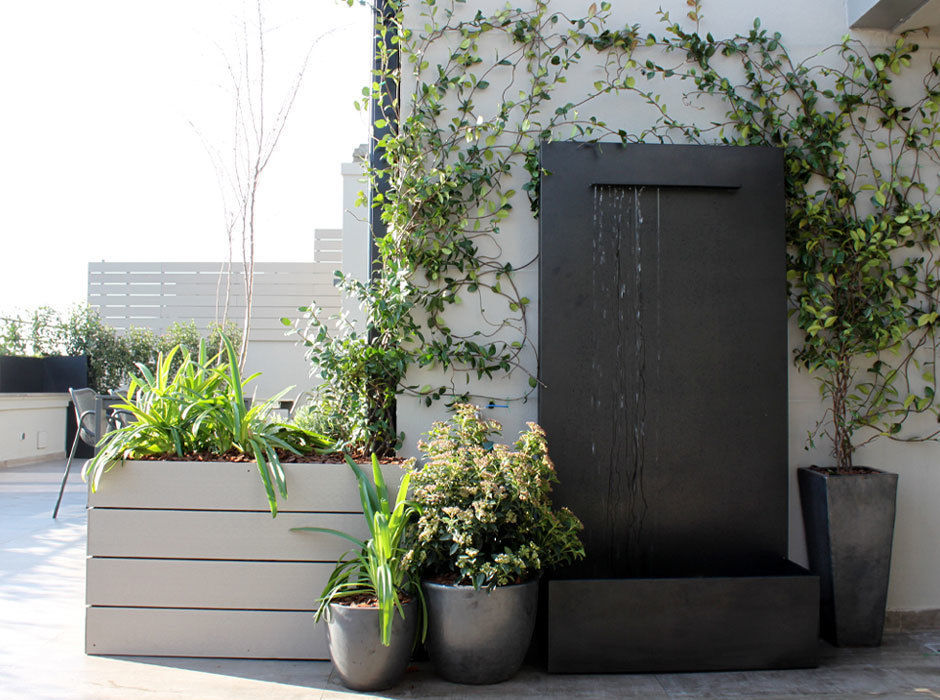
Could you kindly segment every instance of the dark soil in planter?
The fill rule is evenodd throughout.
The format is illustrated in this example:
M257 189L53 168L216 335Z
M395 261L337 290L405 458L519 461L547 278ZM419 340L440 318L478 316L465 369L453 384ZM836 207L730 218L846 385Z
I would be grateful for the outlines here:
M834 467L821 467L813 464L809 469L819 473L831 476L858 475L867 475L881 473L877 470L865 467L850 467L846 468Z
M143 461L183 461L206 462L254 462L254 457L234 450L220 455L206 452L185 454L181 456L175 454L155 455L142 455L132 459ZM345 464L345 457L343 453L317 454L319 453L298 455L288 451L276 450L281 463L290 463ZM377 459L380 464L403 464L406 460L400 457L381 457ZM360 453L351 453L350 456L359 463L367 463L371 461L371 456Z
M449 573L424 577L425 580L429 582L443 585L456 586L462 585L471 587L472 583L461 583L458 574L451 572ZM524 579L520 577L505 585L519 585L533 579Z
M333 604L359 608L374 608L378 607L378 601L376 596L372 594L360 594L348 597L333 601ZM400 603L404 605L408 603L412 600L411 596L400 595Z

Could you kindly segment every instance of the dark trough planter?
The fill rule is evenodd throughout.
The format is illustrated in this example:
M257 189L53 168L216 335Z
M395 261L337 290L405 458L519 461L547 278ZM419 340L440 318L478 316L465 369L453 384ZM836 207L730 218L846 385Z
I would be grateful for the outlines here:
M60 356L38 357L0 356L0 393L43 393L47 392L64 393L70 388L80 388L88 386L88 356Z
M896 508L897 474L871 469L870 473L841 475L820 472L810 468L799 468L798 478L810 569L820 577L820 625L823 638L839 646L877 646L882 642Z
M405 615L404 620L395 612L392 624L390 646L384 646L381 641L378 610L373 608L331 604L327 627L327 635L330 653L334 668L345 686L353 690L373 691L391 688L401 680L410 659L416 633L418 613L417 602L413 599L403 605Z
M556 580L549 582L547 660L549 673L607 673L709 671L815 667L818 663L818 579L801 567L781 558L721 575L684 577Z
M502 682L512 677L521 667L532 638L536 617L538 594L538 580L521 584L497 587L491 591L475 589L471 586L456 586L424 582L423 587L428 609L427 649L435 670L441 677L452 682L470 684L489 684Z

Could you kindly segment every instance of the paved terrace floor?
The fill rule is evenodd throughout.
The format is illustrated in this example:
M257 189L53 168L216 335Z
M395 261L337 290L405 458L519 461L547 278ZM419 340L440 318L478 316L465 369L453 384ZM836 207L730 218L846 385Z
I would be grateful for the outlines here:
M84 486L77 476L70 481L58 522L50 517L63 464L55 463L0 469L0 699L91 699L95 700L266 699L350 698L357 695L343 689L324 662L301 662L86 656L83 652L85 526ZM628 697L795 698L818 697L863 698L940 697L940 630L888 635L881 649L836 649L822 643L820 667L812 670L641 675L555 676L527 667L514 680L494 686L477 687L454 685L438 679L424 666L410 671L399 687L378 697L452 698L475 697L504 698L615 698Z

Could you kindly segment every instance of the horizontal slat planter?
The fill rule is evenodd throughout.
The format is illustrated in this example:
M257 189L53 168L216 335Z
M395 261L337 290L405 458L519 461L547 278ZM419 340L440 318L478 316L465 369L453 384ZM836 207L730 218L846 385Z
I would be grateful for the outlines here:
M148 608L93 607L86 610L86 652L90 654L115 655L211 657L222 658L310 659L329 659L324 625L315 625L310 612L225 610L191 610Z
M89 492L87 580L86 651L91 654L307 659L327 659L324 631L312 622L315 602L338 556L349 548L344 540L321 533L290 532L292 527L324 526L366 537L355 479L346 464L286 464L289 498L280 500L277 519L271 516L255 464L248 463L130 461L104 475L96 493ZM403 470L394 464L382 467L390 488L397 488Z
M88 514L88 556L199 559L317 561L333 561L349 547L345 540L324 534L290 532L290 528L308 526L329 527L360 536L367 534L362 515L281 513L276 519L263 512L109 509L92 509Z
M89 494L89 508L138 508L216 510L242 510L269 511L257 467L254 463L132 461L117 464L102 477L98 490ZM279 512L335 512L362 513L356 482L351 470L346 464L283 464L288 490L288 499L278 499ZM403 470L397 465L384 465L383 476L397 488ZM364 471L371 479L371 467L364 467Z
M87 571L87 604L131 607L212 608L308 611L314 609L316 600L333 568L333 563L230 561L186 561L95 557L88 560Z

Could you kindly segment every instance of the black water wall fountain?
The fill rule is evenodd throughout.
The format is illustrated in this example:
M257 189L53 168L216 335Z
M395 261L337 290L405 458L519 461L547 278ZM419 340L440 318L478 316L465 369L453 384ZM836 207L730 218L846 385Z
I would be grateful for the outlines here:
M566 142L543 144L540 229L540 423L546 428L560 480L554 498L583 519L587 559L548 582L547 647L550 672L641 672L799 667L817 665L818 579L788 560L787 371L783 159L779 149L706 146L583 144Z

